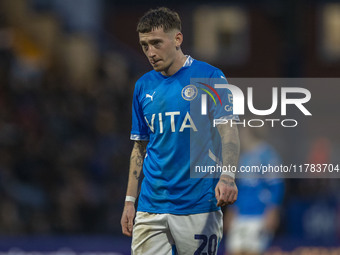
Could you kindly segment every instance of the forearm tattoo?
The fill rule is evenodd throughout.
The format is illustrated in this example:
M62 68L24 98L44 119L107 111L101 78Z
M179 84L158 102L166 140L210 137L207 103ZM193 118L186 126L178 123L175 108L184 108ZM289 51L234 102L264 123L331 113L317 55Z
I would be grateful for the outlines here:
M227 142L229 143L223 144L222 149L223 160L225 165L229 165L236 166L238 162L239 152L239 148L238 144L231 142Z
M139 180L140 179L140 175L141 171L134 170L133 174L136 180Z
M138 166L142 166L143 164L144 157L142 156L137 156L136 161L136 165Z
M132 168L134 164L137 167L138 168L133 171L133 175L137 181L138 180L139 180L141 175L141 171L143 164L144 159L146 152L146 144L141 141L137 141L134 146L133 151L131 155L131 160L130 160Z
M132 155L131 158L131 162L135 163L137 166L141 167L143 164L144 157L142 155L138 154L136 155Z

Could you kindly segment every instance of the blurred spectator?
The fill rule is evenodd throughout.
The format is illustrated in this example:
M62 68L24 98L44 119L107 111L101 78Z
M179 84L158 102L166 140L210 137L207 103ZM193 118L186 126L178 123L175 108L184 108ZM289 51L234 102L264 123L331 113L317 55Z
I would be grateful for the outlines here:
M283 199L284 183L280 176L271 174L270 176L262 176L255 173L251 173L244 176L240 176L237 180L237 184L239 192L238 198L234 205L228 207L225 215L226 239L227 254L237 255L238 254L250 255L263 254L269 246L272 238L279 225L280 219L279 211ZM264 139L264 128L240 127L240 133L241 151L239 166L251 167L256 166L277 166L282 162L277 153Z

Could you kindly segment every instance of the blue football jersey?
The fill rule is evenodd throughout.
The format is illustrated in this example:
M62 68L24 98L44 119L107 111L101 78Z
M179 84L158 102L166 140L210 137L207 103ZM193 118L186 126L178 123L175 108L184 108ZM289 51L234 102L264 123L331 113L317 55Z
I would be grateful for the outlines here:
M284 191L284 183L282 179L276 178L237 178L238 196L237 200L232 207L236 209L240 215L260 215L264 213L265 209L271 206L279 206L282 202ZM266 166L270 165L275 166L282 164L280 158L274 149L266 143L262 143L250 151L241 154L239 162L239 166L259 166L261 165Z
M220 146L217 141L216 128L211 126L213 118L234 118L231 111L224 110L232 108L232 99L230 91L223 89L215 90L214 97L209 97L206 115L201 114L201 94L211 93L214 78L222 78L226 84L225 75L218 69L204 62L198 61L188 56L184 66L172 76L165 76L153 70L147 73L136 82L133 100L131 140L148 140L147 150L143 165L144 178L142 183L137 210L152 213L189 214L201 213L219 210L214 191L218 178L190 178L190 168L195 164L217 164L209 156L209 150L213 151ZM193 82L197 78L203 83ZM216 101L222 103L217 105Z

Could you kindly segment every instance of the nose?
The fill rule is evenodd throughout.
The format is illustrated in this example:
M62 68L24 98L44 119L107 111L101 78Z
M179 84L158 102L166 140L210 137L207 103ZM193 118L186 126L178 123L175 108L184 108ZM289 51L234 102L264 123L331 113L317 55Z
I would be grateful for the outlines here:
M150 58L154 58L156 55L153 47L151 46L150 45L148 52L147 51L147 56Z

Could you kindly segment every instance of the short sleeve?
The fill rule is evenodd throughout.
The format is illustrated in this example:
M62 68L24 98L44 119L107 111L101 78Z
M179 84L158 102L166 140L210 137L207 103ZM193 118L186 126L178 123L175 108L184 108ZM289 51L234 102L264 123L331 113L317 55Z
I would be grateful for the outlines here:
M143 113L139 99L140 89L139 83L137 81L135 88L133 96L132 111L132 126L130 138L132 140L149 140L148 128L146 122L145 122Z
M227 119L239 121L239 117L237 115L233 115L233 96L230 90L226 88L218 88L220 89L216 89L216 91L219 97L218 100L217 105L214 107L210 107L210 113L213 119ZM228 84L228 82L225 76L221 70L218 69L213 72L211 79L212 77L215 84L217 82L220 84Z

